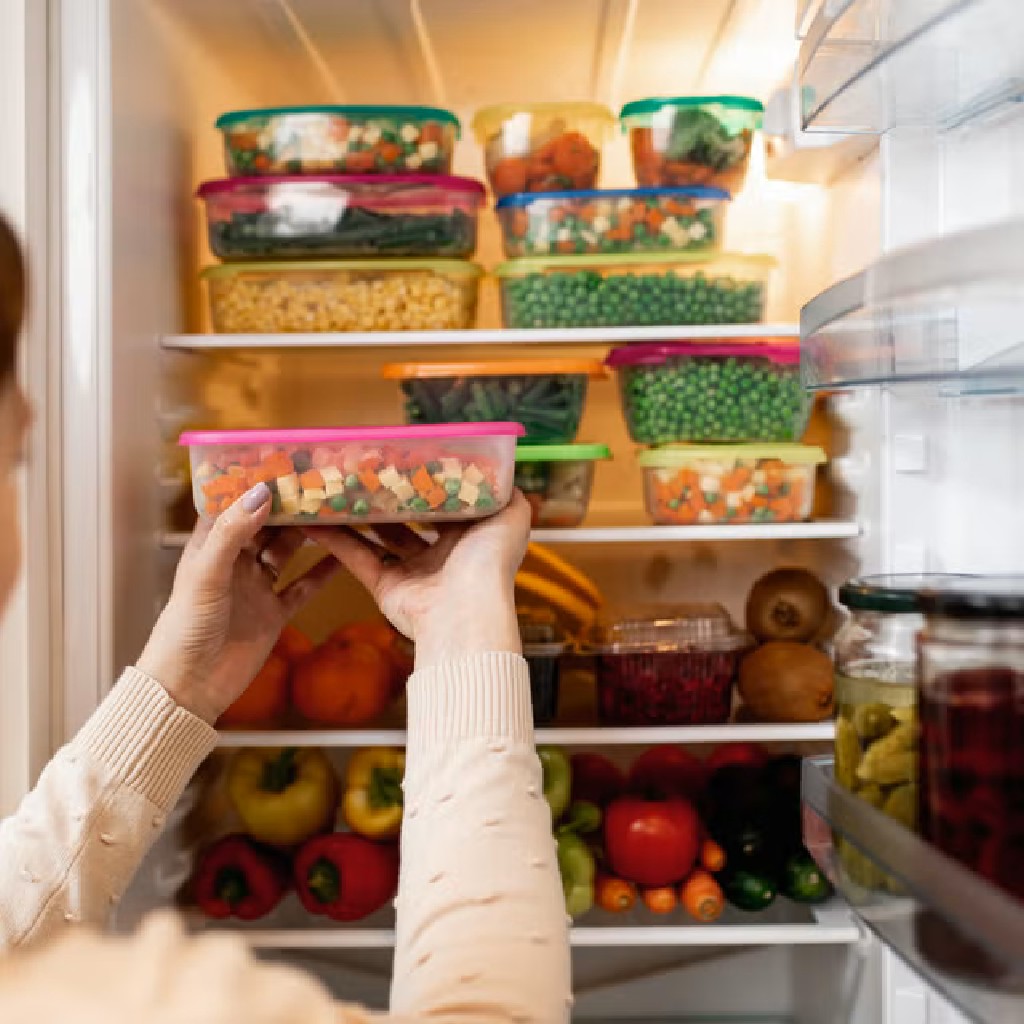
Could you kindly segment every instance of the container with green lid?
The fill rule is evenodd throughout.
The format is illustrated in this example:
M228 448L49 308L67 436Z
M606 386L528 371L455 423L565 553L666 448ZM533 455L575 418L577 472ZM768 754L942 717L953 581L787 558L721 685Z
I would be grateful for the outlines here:
M215 124L224 136L226 165L228 175L275 175L321 173L358 174L450 174L454 145L460 133L460 123L452 111L426 106L314 105L233 111L222 115Z
M525 495L532 508L531 525L536 528L572 528L580 525L587 514L596 462L611 459L611 451L604 444L582 444L518 445L516 451L515 484Z
M704 185L722 188L734 194L743 187L748 168L754 132L761 127L764 107L758 100L744 96L717 95L642 99L625 104L620 113L623 130L628 130L636 180L640 186L681 186Z

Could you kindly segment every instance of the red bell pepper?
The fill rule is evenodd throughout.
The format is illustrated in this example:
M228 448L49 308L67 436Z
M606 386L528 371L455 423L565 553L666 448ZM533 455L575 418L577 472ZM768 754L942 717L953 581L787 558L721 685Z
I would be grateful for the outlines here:
M353 921L366 917L384 905L395 894L398 882L399 865L398 848L393 844L377 843L356 835L344 833L315 836L307 841L296 854L293 867L294 879L299 898L308 911L340 921Z
M600 807L604 807L612 800L621 795L625 789L625 779L618 767L603 755L585 752L572 755L571 759L572 781L572 798L593 803Z
M201 853L191 882L193 898L203 912L213 918L237 917L243 920L255 920L267 914L277 906L287 889L288 879L286 868L277 852L258 845L244 835L232 834L217 840Z
M638 796L665 798L677 796L696 801L700 796L706 781L706 768L701 760L679 746L665 745L651 748L639 756L632 765L629 776L629 790Z

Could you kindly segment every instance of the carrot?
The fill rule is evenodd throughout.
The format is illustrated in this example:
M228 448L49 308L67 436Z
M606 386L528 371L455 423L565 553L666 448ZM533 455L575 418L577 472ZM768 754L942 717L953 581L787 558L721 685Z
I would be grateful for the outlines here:
M435 484L424 496L428 502L431 509L435 509L439 507L444 503L448 496L445 488Z
M358 173L371 171L375 167L376 161L375 154L370 150L362 150L364 151L351 152L347 153L344 158L344 170L348 173Z
M402 153L401 147L394 143L381 143L378 147L378 153L382 161L389 164L396 162Z
M440 122L431 121L424 124L420 133L420 141L424 143L433 142L440 143L443 138L443 130Z
M269 169L271 165L270 159L266 154L260 153L253 160L253 168L259 171L265 171Z
M421 465L412 476L411 483L419 495L424 497L435 487L435 482L425 466Z
M526 160L520 157L508 157L500 160L495 163L490 172L491 181L494 192L499 195L504 195L525 190L527 179L527 165Z
M643 889L643 899L645 904L653 913L662 914L670 913L679 905L675 889L671 886Z
M637 891L634 884L626 880L608 875L600 874L595 883L595 901L598 906L605 910L612 912L625 912L631 910L636 903Z
M360 470L357 475L364 488L374 494L380 489L381 485L376 472L369 468L365 468Z
M711 838L704 838L700 853L700 862L703 868L711 872L720 872L726 865L726 854L722 847Z
M324 487L324 481L322 475L318 469L311 469L301 474L299 479L302 490L321 489Z
M720 916L724 908L724 895L716 880L704 869L696 869L680 888L680 901L685 909L695 920L706 923L713 921Z
M565 254L571 254L575 252L575 243L571 241L560 241L556 243L556 248L557 252Z

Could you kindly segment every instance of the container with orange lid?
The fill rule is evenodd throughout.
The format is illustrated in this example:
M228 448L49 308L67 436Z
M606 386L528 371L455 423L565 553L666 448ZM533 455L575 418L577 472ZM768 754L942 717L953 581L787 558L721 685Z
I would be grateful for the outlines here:
M546 444L568 444L575 440L579 427L589 380L605 377L605 369L597 360L563 358L534 358L493 361L388 364L382 369L385 379L400 380L405 399L406 421L413 424L489 421L499 418L521 423L527 431L523 443Z

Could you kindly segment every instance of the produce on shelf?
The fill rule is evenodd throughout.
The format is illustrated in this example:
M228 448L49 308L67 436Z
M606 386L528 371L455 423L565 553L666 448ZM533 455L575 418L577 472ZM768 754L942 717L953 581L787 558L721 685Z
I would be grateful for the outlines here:
M833 714L834 676L832 660L821 651L809 645L785 641L768 641L743 656L739 668L738 689L745 705L757 720L767 722L810 722L826 720Z
M293 672L292 698L295 709L309 722L326 727L353 727L367 724L380 716L388 707L394 694L393 683L393 665L389 655L373 644L366 641L330 642L320 646L296 665Z
M537 747L537 753L541 764L543 793L550 809L553 822L557 822L570 806L572 778L569 758L561 748L550 746Z
M605 756L596 753L583 752L573 754L570 759L571 766L572 792L577 799L590 802L602 808L613 800L622 795L626 788L626 780L621 770Z
M572 528L580 525L587 513L595 470L595 461L611 459L611 453L607 446L587 444L553 445L517 445L515 484L524 495L531 506L531 525L535 528Z
M580 635L595 622L598 612L597 607L577 592L547 578L520 568L515 577L516 608L546 607L551 609L570 635Z
M773 876L746 868L727 868L721 877L721 884L725 896L732 905L741 910L755 912L767 909L774 901L779 892Z
M234 756L227 769L226 787L229 798L247 833L255 839L276 846L293 846L332 826L338 797L337 782L332 765L319 748L243 748Z
M232 834L216 840L200 852L190 882L191 896L200 910L209 917L219 919L234 917L248 921L256 920L270 913L280 902L290 882L287 866L279 852L256 844L246 835Z
M599 871L595 881L595 903L599 908L614 913L621 913L631 911L637 902L637 889L634 884L626 880L609 875Z
M724 849L711 838L706 838L702 841L699 859L701 866L709 872L719 872L725 867L727 860Z
M699 867L683 882L679 892L679 901L689 915L701 923L709 923L720 917L724 909L725 901L722 888L708 870Z
M344 624L334 631L325 642L329 645L344 648L353 643L366 642L376 647L384 653L389 663L391 671L391 690L396 694L402 690L414 666L414 657L411 643L384 619L375 619Z
M628 783L630 791L660 798L681 797L691 800L697 799L703 790L706 779L706 770L701 760L680 746L668 744L651 747L635 759L629 772Z
M718 745L703 762L708 779L720 769L732 765L746 765L758 768L764 767L769 763L769 759L763 748L757 744L746 742L736 742Z
M599 831L603 812L596 805L581 801L574 801L569 808L567 820L555 827L557 861L562 881L566 910L570 917L578 917L590 910L594 903L595 893L596 865L594 856L584 837Z
M405 767L405 752L400 748L367 748L354 752L346 767L341 805L342 817L352 832L372 840L392 839L398 836L401 829L403 810L403 792L402 785Z
M269 727L279 723L286 714L289 707L289 682L290 666L286 658L275 651L271 652L267 660L245 690L221 715L217 722L219 728Z
M784 862L781 889L784 895L795 902L806 903L819 903L831 894L831 885L807 850L800 850L790 855Z
M679 901L675 887L670 885L644 888L641 893L644 904L651 912L659 915L672 913L677 908Z
M293 874L296 891L304 907L312 914L326 916L334 921L348 922L362 919L384 906L394 895L397 889L399 872L399 853L396 844L378 843L357 835L345 833L333 833L312 837L295 854Z
M828 592L824 584L813 572L797 567L784 567L772 571L760 577L754 584L746 600L745 617L747 630L760 641L783 641L808 642L817 637L825 625L831 607Z
M285 658L291 666L302 657L311 652L314 647L312 640L303 632L291 624L286 624L283 628L273 650Z
M585 573L549 548L532 542L528 546L523 565L537 573L550 576L557 582L596 609L602 607L603 599L600 589Z
M609 866L613 873L644 886L659 887L677 884L689 874L697 860L700 842L701 825L693 805L680 797L656 802L633 796L624 796L612 802L605 810L604 831L604 844Z

